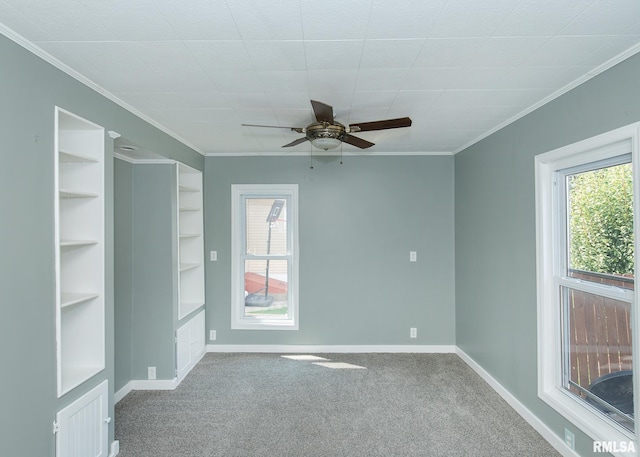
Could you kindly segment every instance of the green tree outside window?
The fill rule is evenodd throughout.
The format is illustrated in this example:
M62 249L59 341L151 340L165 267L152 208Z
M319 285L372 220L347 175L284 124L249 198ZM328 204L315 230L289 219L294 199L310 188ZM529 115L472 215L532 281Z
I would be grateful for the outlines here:
M633 204L633 188L631 163L627 163L568 176L569 208L569 246L570 268L600 273L619 275L634 275Z

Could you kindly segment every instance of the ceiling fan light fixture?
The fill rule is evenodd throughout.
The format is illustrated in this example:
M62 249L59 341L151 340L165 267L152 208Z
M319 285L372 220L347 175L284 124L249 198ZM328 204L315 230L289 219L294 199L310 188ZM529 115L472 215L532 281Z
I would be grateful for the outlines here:
M320 138L315 138L311 140L311 144L315 147L326 151L328 150L337 148L343 142L339 138L327 137L318 137Z

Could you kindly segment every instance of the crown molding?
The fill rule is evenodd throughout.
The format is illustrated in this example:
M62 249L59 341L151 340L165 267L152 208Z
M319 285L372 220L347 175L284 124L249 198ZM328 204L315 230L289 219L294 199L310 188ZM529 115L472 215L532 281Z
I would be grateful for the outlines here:
M266 157L281 156L293 156L308 157L312 155L315 157L329 157L354 156L366 157L373 156L451 156L455 153L448 151L420 152L415 151L401 152L345 152L341 153L320 151L308 152L302 152L298 151L294 152L273 151L271 152L235 152L213 153L205 153L205 157L253 157L262 156Z

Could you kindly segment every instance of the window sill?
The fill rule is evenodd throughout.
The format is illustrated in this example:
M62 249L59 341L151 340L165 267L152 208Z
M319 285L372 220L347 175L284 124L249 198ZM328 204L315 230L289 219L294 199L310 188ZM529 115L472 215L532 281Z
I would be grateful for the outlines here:
M551 389L539 391L539 398L585 433L595 441L604 441L627 442L632 441L637 445L634 433L617 424L598 411L574 397L570 393L558 388L549 388ZM615 454L614 455L621 456L625 456L629 454Z
M231 330L298 330L298 326L297 323L291 320L283 320L251 319L240 319L232 321L231 325Z

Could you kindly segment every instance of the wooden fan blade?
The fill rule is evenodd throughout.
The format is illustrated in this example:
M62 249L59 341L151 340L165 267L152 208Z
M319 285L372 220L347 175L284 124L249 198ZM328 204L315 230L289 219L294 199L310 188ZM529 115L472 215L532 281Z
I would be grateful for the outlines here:
M369 122L360 123L356 124L350 124L349 129L354 132L390 129L406 127L410 127L413 123L409 117L405 117L403 118L392 119Z
M286 147L290 147L295 146L299 144L301 144L309 140L305 137L301 138L300 138L288 144L282 146L283 148Z
M276 126L265 125L247 124L246 124L241 124L241 126L257 127L272 128L278 128L291 129L289 130L295 131L299 133L303 133L303 128L299 127Z
M333 111L332 106L317 101L311 100L311 102L315 116L318 122L324 122L333 123Z
M365 149L375 145L374 143L368 141L354 136L349 134L348 133L342 141L362 149Z

